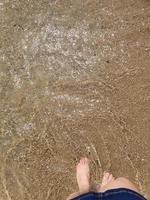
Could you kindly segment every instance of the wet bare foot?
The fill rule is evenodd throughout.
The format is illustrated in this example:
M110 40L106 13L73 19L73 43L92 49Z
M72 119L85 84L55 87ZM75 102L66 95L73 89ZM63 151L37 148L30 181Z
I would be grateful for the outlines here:
M104 172L103 178L102 181L101 187L103 187L109 183L115 180L115 179L112 174L111 174L108 172Z
M101 188L108 184L109 183L113 182L115 179L112 174L108 173L109 172L104 172L104 173L102 181Z
M83 157L77 165L76 170L77 170L76 173L77 181L79 188L80 193L88 192L89 190L89 179L90 175L89 166L89 160L85 157L84 159Z

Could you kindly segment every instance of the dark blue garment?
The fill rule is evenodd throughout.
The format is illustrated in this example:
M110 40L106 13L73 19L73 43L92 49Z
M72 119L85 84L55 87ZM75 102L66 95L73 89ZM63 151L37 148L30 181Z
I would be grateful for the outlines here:
M91 192L86 193L78 196L78 197L71 199L74 200L146 200L142 195L132 190L124 188L118 188L116 189L111 189L101 193Z

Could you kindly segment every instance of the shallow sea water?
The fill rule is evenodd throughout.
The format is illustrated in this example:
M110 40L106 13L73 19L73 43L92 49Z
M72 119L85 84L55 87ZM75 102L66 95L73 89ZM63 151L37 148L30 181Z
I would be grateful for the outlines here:
M150 198L150 96L150 2L146 0L117 0L113 1L105 0L69 0L41 0L35 1L11 0L0 0L0 7L0 96L0 200L47 200L66 199L67 195L77 190L75 175L75 164L81 156L87 155L90 159L92 181L100 182L104 170L110 171L116 176L127 176L137 185L143 195Z

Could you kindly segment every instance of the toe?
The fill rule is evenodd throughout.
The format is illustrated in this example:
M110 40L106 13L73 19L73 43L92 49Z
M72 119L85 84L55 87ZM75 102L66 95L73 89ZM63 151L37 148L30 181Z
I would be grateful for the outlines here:
M116 180L115 179L115 178L112 174L112 181Z
M86 159L84 157L83 159L83 164L87 163L86 162Z
M81 158L80 161L81 164L85 163L84 162L84 158Z
M81 162L77 163L76 168L77 169L80 167L81 163L79 163Z
M87 157L86 156L85 159L85 163L87 163L88 165L89 161Z
M82 164L84 164L88 163L88 159L85 157L84 156L81 160Z
M110 174L109 179L109 181L114 181L115 179L112 174Z
M108 178L108 182L110 182L111 181L113 177L111 173Z
M104 172L103 178L102 181L102 185L103 185L107 184L109 176L109 173L108 172Z
M105 180L108 179L110 174L108 172L104 172L104 178Z

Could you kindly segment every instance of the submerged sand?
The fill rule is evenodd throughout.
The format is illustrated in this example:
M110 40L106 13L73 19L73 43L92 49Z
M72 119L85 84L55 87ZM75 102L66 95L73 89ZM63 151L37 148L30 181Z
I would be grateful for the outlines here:
M146 0L117 0L113 1L105 0L69 0L35 0L31 1L15 0L0 0L0 7L1 31L0 38L0 200L58 200L65 199L67 195L77 189L75 177L75 171L74 167L79 158L84 155L88 156L91 160L92 180L100 181L104 170L110 171L116 176L127 176L138 186L142 194L150 198L150 93L150 1Z

